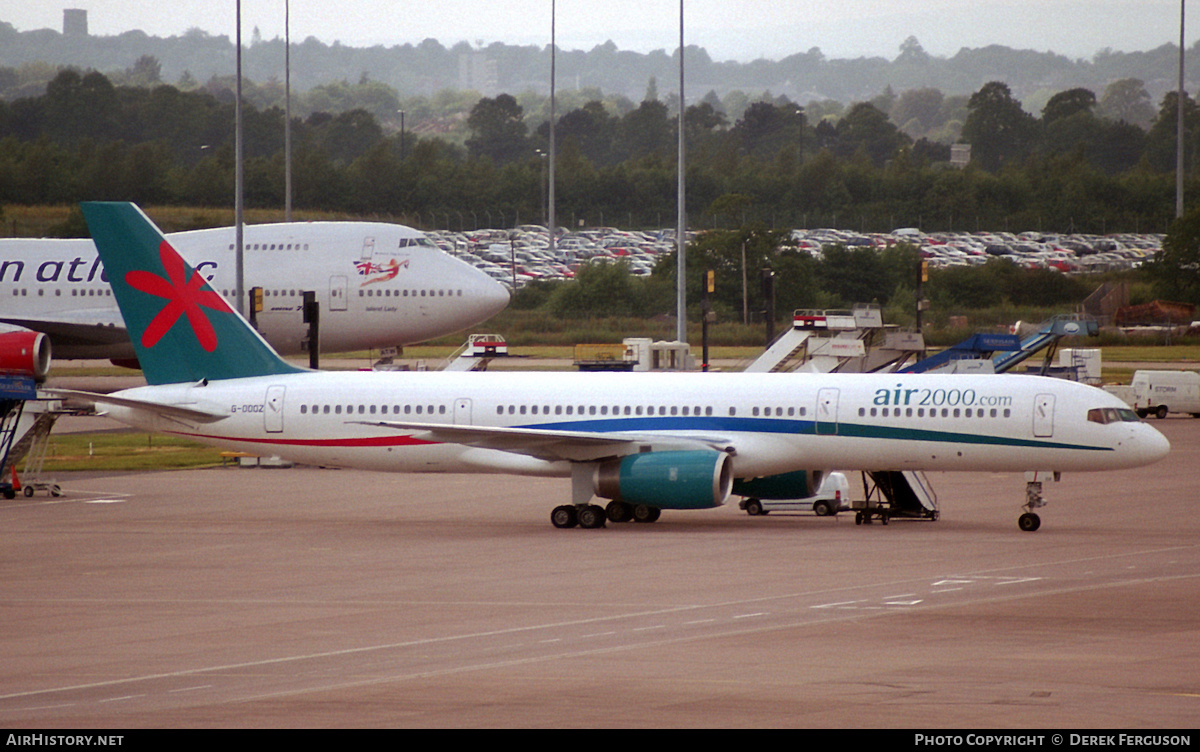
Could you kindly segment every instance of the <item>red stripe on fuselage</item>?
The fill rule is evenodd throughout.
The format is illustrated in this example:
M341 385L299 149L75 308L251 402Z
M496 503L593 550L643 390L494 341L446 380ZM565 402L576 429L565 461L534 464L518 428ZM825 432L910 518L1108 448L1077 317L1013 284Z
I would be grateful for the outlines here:
M170 432L178 435L201 440L215 440L257 444L318 447L345 447L350 448L429 445L440 443L415 439L410 436L332 439L287 439L223 436L178 432Z

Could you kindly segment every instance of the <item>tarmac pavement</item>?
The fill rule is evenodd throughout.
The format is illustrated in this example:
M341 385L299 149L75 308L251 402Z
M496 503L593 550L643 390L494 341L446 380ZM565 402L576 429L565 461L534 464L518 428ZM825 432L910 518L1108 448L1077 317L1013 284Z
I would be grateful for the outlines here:
M1174 416L1154 423L1173 443L1172 455L1155 466L1111 473L1075 474L1047 487L1042 529L1026 534L1016 527L1025 484L1020 474L930 474L941 504L941 520L855 526L852 514L829 519L792 513L750 518L731 504L717 510L666 513L655 524L612 524L601 530L555 530L548 513L570 496L569 481L482 475L395 475L331 469L226 469L58 476L67 495L0 502L0 725L9 728L371 727L824 727L944 729L1188 729L1200 715L1200 521L1196 506L1200 461L1200 420Z

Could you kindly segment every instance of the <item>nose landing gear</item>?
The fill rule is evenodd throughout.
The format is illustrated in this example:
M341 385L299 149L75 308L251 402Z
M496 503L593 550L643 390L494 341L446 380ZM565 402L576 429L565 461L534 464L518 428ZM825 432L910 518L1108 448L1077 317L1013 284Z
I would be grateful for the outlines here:
M1046 502L1042 494L1043 482L1037 478L1045 476L1049 473L1027 473L1026 502L1022 508L1024 512L1018 517L1018 525L1021 530L1027 532L1033 532L1039 529L1041 523L1040 516L1034 510L1045 506ZM1059 475L1054 472L1053 478L1058 481Z

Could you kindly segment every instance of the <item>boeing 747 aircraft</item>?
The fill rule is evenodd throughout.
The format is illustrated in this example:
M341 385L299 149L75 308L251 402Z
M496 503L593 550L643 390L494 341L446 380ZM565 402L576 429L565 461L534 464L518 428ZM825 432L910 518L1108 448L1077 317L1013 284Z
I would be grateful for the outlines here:
M1157 462L1170 450L1167 440L1111 395L1086 385L1041 377L997 375L609 373L341 373L304 371L284 362L182 259L138 208L129 204L85 203L84 210L150 385L106 395L66 392L107 406L110 416L134 426L257 454L275 454L298 462L400 472L474 472L571 477L571 502L555 507L550 516L555 527L603 527L607 521L654 521L661 511L721 507L739 483L762 477L793 486L792 497L809 496L825 469L1097 472ZM606 508L592 503L593 496L611 500Z
M299 354L308 329L302 318L302 293L315 290L321 311L321 349L330 352L401 346L464 330L497 314L510 300L506 288L480 271L444 253L418 231L399 225L365 222L312 222L244 226L245 288L263 287L263 311L257 317L258 328L268 343L285 356ZM0 352L26 346L30 331L48 334L57 359L102 358L132 362L136 356L92 240L0 239L0 323L9 325L7 334L0 334ZM235 309L234 227L173 233L169 241L214 290Z

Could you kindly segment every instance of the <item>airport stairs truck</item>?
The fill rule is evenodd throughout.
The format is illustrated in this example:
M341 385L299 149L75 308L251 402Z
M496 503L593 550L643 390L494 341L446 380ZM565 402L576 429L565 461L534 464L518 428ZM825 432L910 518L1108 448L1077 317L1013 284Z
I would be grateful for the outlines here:
M1065 314L1054 317L1040 325L1032 335L1022 338L1015 334L976 333L964 341L899 371L903 373L1006 372L1043 350L1050 348L1045 360L1048 366L1059 343L1064 337L1081 335L1096 336L1099 330L1095 318L1079 314Z
M850 310L795 310L793 317L793 326L784 332L754 361L744 368L745 372L759 373L793 371L820 373L863 373L893 370L902 363L924 351L924 340L919 332L884 329L880 307L874 304L857 304Z

